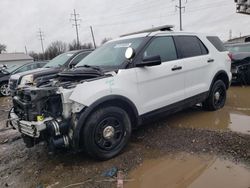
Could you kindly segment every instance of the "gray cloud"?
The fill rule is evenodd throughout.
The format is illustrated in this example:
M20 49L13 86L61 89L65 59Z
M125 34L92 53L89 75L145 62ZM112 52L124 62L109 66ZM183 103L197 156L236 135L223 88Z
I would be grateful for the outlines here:
M105 37L110 37L114 38L125 33L154 26L166 24L175 24L178 31L178 12L175 11L175 4L178 2L171 0L115 0L90 0L92 1L83 0L1 0L0 5L0 43L5 43L8 47L8 52L17 51L24 51L25 44L29 51L41 51L40 43L37 36L37 32L40 27L45 33L45 47L51 42L55 40L60 40L69 42L75 39L75 31L69 20L70 15L75 7L81 18L80 37L81 42L92 42L89 26L92 25L98 44ZM227 39L229 30L232 29L234 34L247 34L250 29L250 25L248 22L250 16L235 14L235 5L233 1L223 0L189 0L186 5L186 11L183 16L184 22L184 29L189 31L204 32L210 32L218 35L223 39Z

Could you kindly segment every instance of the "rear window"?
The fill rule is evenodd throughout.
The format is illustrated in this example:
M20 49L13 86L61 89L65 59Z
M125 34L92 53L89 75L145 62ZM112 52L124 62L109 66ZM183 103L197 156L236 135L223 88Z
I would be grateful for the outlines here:
M214 36L208 36L207 38L213 45L217 50L221 52L226 51L227 51L227 50L220 39L218 37Z
M174 37L176 45L178 52L178 56L179 54L180 58L185 58L199 56L208 54L208 50L207 49L201 41L195 36L176 36Z

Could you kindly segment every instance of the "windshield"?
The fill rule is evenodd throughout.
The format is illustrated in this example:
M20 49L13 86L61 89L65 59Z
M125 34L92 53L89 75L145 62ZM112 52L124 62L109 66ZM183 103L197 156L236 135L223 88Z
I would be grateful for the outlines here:
M249 44L235 45L230 46L226 46L227 49L231 52L250 52L250 42Z
M69 52L65 53L64 53L55 57L55 58L50 61L49 62L49 63L44 66L45 68L54 67L59 67L64 65L74 54L75 53Z
M133 49L137 50L139 46L143 40L143 38L135 38L131 39L128 39L110 42L107 43L97 49L85 58L78 63L76 67L87 65L91 66L110 67L118 67L126 60L125 56L125 52L128 47L132 47Z
M7 74L10 73L14 72L14 71L22 66L23 65L14 65L10 67L5 69L2 69L2 72Z

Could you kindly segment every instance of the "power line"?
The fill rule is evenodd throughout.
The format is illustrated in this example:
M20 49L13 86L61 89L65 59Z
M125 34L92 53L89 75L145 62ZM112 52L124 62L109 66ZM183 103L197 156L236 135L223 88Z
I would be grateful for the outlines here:
M104 24L96 24L93 26L98 27L105 27L117 25L131 24L134 23L143 22L141 21L148 22L149 20L153 20L167 17L172 16L177 14L173 11L174 12L170 12L170 13L163 16L158 16L150 17L150 19L146 20L144 19L146 18L139 19L135 19L126 21L122 21L110 23ZM217 9L219 7L230 6L228 5L232 6L229 4L224 4L226 3L221 4L215 3L211 3L207 5L212 5L210 6L197 6L196 8L192 9L191 9L185 12L188 14L195 12L201 11L207 9L214 8L216 5ZM222 3L221 1L220 3Z
M73 25L76 29L77 44L78 49L80 46L79 36L78 27L81 25L77 23L82 20L80 19L79 18L80 15L76 13L75 8L73 14L71 14L70 22L71 21L73 21L72 27Z
M39 39L41 42L42 53L44 54L44 43L43 45L44 38L44 34L39 27L38 35Z

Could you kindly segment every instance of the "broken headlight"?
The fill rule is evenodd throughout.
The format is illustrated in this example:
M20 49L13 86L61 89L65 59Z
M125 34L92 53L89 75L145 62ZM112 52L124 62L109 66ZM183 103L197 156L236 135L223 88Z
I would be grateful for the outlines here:
M34 77L31 73L30 75L27 75L22 78L20 84L21 86L30 85L34 85L35 84L34 81Z

